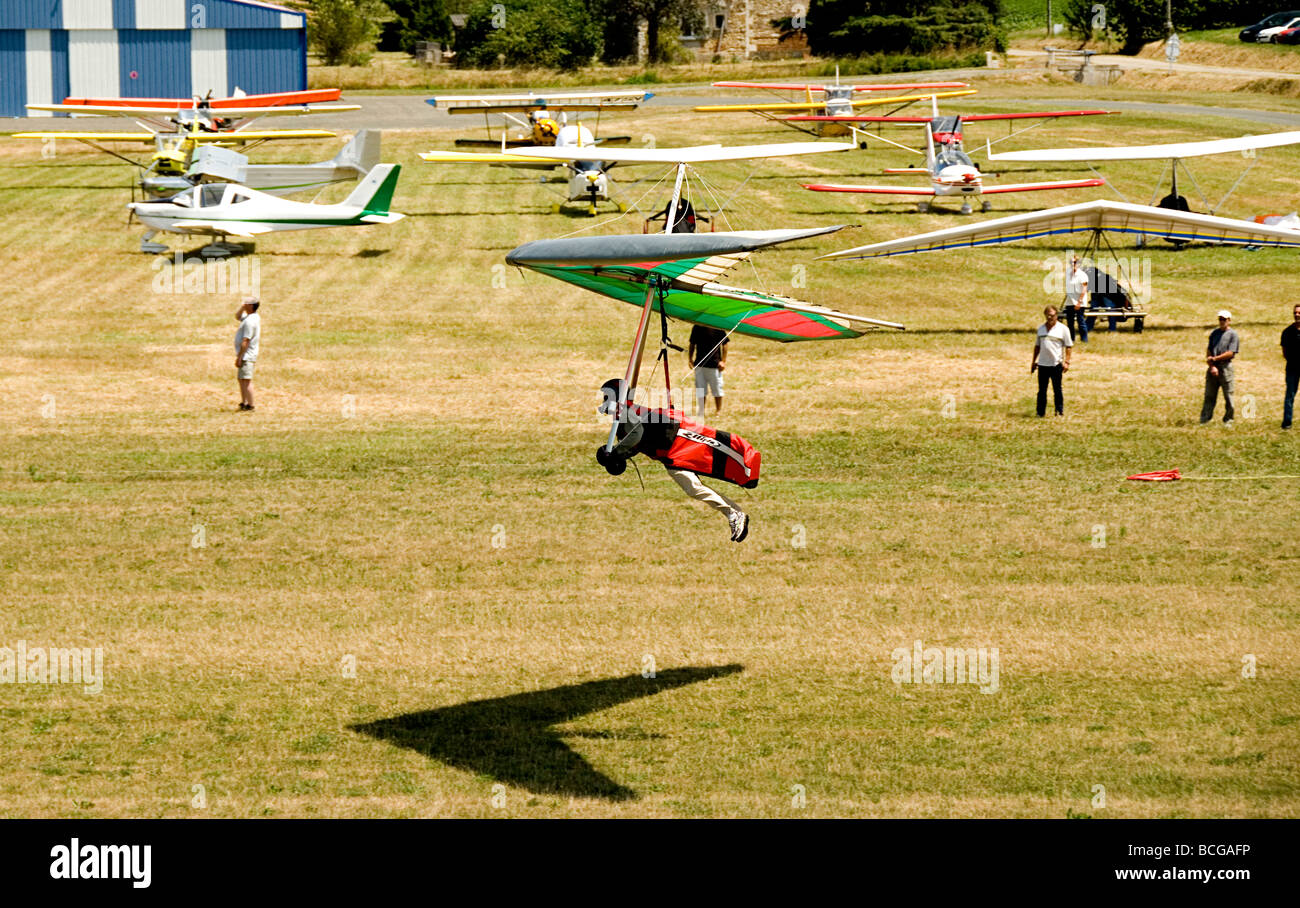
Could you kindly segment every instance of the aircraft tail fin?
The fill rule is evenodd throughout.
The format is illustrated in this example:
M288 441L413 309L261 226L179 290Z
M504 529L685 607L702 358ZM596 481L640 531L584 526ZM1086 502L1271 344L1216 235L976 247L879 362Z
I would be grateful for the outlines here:
M359 177L367 174L381 162L381 146L382 134L379 130L359 130L331 161L336 167L353 169Z
M343 204L360 208L371 214L387 214L391 205L394 192L400 172L401 166L396 164L379 164L372 168L366 176L346 199Z

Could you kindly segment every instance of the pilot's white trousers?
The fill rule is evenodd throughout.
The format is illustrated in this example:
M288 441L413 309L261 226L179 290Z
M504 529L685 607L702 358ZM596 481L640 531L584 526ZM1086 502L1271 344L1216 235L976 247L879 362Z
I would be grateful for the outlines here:
M696 473L686 470L668 468L667 471L688 496L702 502L722 513L729 521L732 515L743 513L740 506L725 496L704 484Z

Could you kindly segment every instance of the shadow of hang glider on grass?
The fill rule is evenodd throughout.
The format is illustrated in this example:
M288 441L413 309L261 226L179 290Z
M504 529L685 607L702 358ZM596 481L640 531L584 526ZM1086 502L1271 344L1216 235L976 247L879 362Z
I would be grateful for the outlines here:
M477 701L350 726L350 730L417 751L432 759L540 794L631 800L637 793L598 772L564 742L565 733L553 729L555 725L632 700L657 694L666 690L743 671L741 664L719 666L678 668L658 672L656 677L647 679L638 674ZM589 730L580 736L592 737Z

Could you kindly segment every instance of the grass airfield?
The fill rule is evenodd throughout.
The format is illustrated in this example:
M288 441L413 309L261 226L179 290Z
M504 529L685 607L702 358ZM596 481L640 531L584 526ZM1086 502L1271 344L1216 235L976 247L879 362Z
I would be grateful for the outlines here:
M883 150L705 169L736 228L860 225L812 243L760 254L730 280L906 324L909 331L817 346L733 342L720 427L747 436L765 453L762 485L738 496L755 521L745 544L730 544L721 518L684 498L653 462L613 479L596 467L598 385L623 369L636 310L501 264L514 244L571 232L637 232L671 187L615 171L642 215L550 215L548 189L500 170L421 165L417 152L450 144L452 133L386 133L384 159L403 163L395 226L276 235L257 243L264 335L255 414L237 414L231 338L238 294L169 293L125 222L130 168L65 142L45 161L34 144L0 143L0 271L4 287L0 471L0 645L103 647L106 676L99 695L71 685L5 686L0 727L11 753L0 775L0 814L7 816L1258 817L1300 814L1300 611L1294 526L1300 479L1261 478L1297 474L1296 438L1279 431L1283 368L1276 340L1299 288L1296 252L1117 245L1151 275L1148 330L1095 333L1066 379L1066 418L1035 420L1029 360L1050 266L1073 247L1062 242L864 262L814 262L834 249L966 222L953 205L923 216L901 200L804 192L800 178L876 182L903 154ZM1005 148L1174 141L1267 130L1230 120L1126 114L1042 127ZM999 648L1001 686L894 684L892 651L923 645ZM796 136L745 116L707 121L676 108L606 122L643 143L788 141ZM1206 331L1226 304L1242 337L1236 427L1198 426ZM1267 150L1221 213L1243 217L1300 208L1300 148ZM1130 200L1146 202L1160 165L1134 162L1104 172ZM956 110L1033 109L1025 85L992 86ZM1089 191L995 197L992 216L1099 197ZM1245 161L1192 161L1198 184L1217 202ZM321 160L337 147L325 143L263 148L259 160ZM1127 473L1176 467L1209 481L1127 484ZM1209 94L1168 97L1184 104L1271 106L1259 99ZM1074 172L1017 169L1003 180L1063 179ZM1092 99L1097 92L1053 84L1050 97ZM999 134L996 123L974 126L967 147Z

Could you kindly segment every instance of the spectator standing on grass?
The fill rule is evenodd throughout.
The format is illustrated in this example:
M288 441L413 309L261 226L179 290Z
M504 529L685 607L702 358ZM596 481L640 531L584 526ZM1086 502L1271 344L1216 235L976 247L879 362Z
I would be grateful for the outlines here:
M1044 417L1046 412L1047 388L1049 380L1052 386L1055 412L1057 416L1063 415L1063 402L1062 381L1064 373L1069 369L1073 340L1069 328L1058 320L1058 309L1052 305L1044 309L1045 322L1038 327L1030 372L1038 372L1038 387L1036 403L1037 417Z
M235 317L239 324L234 340L236 355L235 364L241 399L239 411L251 411L255 409L252 382L260 345L260 302L255 298L246 298L237 311Z
M1292 422L1294 401L1300 381L1300 303L1293 306L1293 323L1283 330L1281 337L1281 345L1285 363L1285 390L1282 429L1290 429Z
M1091 297L1091 290L1087 273L1080 265L1079 255L1072 255L1070 268L1066 278L1066 325L1070 332L1084 343L1088 342L1088 335L1085 312Z
M697 323L691 330L688 347L688 364L693 368L696 405L696 413L703 416L707 403L707 396L712 393L715 403L715 413L720 412L724 396L723 377L729 340L726 332Z
M1235 385L1234 365L1236 356L1239 351L1239 339L1236 331L1231 328L1231 311L1221 309L1217 315L1219 327L1210 333L1205 360L1207 366L1203 406L1200 418L1201 425L1207 423L1213 418L1219 392L1223 392L1225 406L1224 425L1232 426L1235 413L1234 399Z

